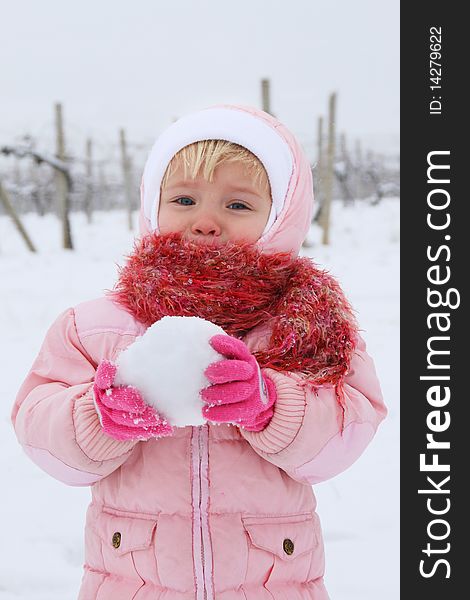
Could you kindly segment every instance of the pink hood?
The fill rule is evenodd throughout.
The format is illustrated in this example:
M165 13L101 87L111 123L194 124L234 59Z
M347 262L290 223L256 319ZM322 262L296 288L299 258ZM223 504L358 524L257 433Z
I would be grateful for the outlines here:
M308 160L299 143L290 131L274 117L263 111L252 107L235 105L217 105L212 108L240 111L266 124L281 138L292 158L292 168L285 195L282 201L283 205L274 223L258 242L263 251L270 252L290 251L297 255L310 226L313 212L313 186L311 168ZM141 190L140 235L145 235L153 229L150 219L145 210L145 193L149 189L148 162L142 179ZM177 148L175 153L185 145L208 137L195 135ZM229 141L240 143L233 136ZM228 136L224 133L224 139Z

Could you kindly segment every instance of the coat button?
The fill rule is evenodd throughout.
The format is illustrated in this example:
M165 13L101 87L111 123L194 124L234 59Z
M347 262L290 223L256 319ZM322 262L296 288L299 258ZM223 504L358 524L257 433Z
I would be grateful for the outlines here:
M115 532L113 535L112 540L112 544L115 549L119 548L121 543L121 533L119 532Z
M285 538L283 542L283 549L286 554L291 555L293 554L294 550L294 545L292 541L288 538Z

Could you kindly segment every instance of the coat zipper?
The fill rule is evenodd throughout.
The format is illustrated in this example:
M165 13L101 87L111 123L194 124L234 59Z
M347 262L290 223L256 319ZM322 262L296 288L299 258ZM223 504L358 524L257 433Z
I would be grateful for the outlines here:
M197 600L214 600L212 584L212 553L209 536L208 525L208 479L207 475L208 465L208 447L207 443L208 433L208 425L193 426L192 447L192 468L193 530L193 550Z
M198 473L199 471L199 488L200 492L199 499L200 500L199 505L201 515L202 517L202 466L201 468L202 460L201 435L199 429L198 443L199 455L198 459L199 465ZM203 576L203 580L204 600L207 600L207 590L205 584L205 571L206 569L204 555L204 543L202 527L202 519L201 521L200 533L201 545L201 556Z

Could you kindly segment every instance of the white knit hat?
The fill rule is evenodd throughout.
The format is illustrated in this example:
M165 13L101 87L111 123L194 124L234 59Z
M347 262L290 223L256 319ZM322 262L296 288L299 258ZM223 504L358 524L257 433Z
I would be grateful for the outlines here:
M205 109L180 118L162 133L154 144L145 166L143 177L144 203L144 212L151 224L152 230L158 230L157 220L160 197L160 186L167 167L174 155L184 147L194 142L211 139L221 139L243 146L254 154L262 163L267 173L271 189L272 203L270 214L263 235L270 229L283 207L293 169L293 158L289 146L275 130L260 118L241 110L225 107Z

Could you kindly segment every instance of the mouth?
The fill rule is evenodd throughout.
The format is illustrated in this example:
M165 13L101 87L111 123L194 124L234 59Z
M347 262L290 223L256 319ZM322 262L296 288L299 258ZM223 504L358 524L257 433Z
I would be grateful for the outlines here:
M219 238L206 238L187 236L186 239L191 242L202 245L205 245L211 247L218 247L226 243L225 241Z

